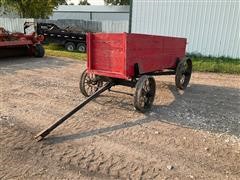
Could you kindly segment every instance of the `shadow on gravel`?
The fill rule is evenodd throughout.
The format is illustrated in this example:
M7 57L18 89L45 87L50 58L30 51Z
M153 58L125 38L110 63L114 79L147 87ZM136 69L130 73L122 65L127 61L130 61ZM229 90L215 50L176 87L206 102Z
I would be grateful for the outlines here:
M4 58L0 59L0 73L1 75L11 73L13 74L20 70L31 70L45 68L60 68L69 64L74 63L74 61L68 60L69 61L64 61L64 60L59 58L53 57L36 58L32 57L13 57L9 58Z
M150 113L145 114L145 118L139 119L138 120L101 128L75 134L63 136L55 137L49 137L48 140L51 143L60 143L64 141L70 140L79 139L100 134L114 131L156 121L162 122L188 128L195 129L200 129L212 132L216 132L225 133L233 135L240 137L240 90L238 89L222 87L202 85L194 84L187 88L183 94L179 93L173 85L167 84L167 87L171 92L174 95L175 99L170 105L155 105ZM125 112L129 111L129 106L132 105L125 102L126 107ZM105 103L111 105L111 101ZM120 107L124 109L124 105ZM115 108L115 106L111 108Z
M225 133L233 135L240 137L240 89L213 86L194 84L185 90L184 94L180 94L173 85L168 85L168 87L173 95L174 95L175 99L170 105L160 106L156 105L153 109L153 113L158 116L159 116L159 120L163 119L168 122L176 124L180 126L186 126L193 129L200 129L213 132Z
M155 121L158 119L148 118L144 118L138 120L124 123L116 125L109 127L101 128L88 131L75 134L70 135L58 136L52 136L47 138L46 141L47 141L52 144L55 144L70 140L72 140L84 138L91 136L97 135L114 131L127 128L133 127L139 125L146 124L144 123L149 123L153 121Z

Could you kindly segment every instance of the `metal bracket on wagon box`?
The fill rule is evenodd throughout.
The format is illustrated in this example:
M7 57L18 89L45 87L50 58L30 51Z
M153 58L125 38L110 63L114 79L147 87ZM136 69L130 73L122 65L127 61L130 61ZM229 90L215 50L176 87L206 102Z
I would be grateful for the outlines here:
M104 86L97 91L82 102L76 107L68 113L54 123L50 126L35 136L35 140L36 139L39 141L43 139L45 137L56 128L69 118L78 111L92 100L96 98L102 93L107 90L111 88L114 84L113 82L107 82Z

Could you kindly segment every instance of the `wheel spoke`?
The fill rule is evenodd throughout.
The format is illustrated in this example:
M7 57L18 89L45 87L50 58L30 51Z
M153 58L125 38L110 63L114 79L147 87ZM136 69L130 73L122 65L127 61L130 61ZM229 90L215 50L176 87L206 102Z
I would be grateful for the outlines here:
M191 69L189 67L185 72L184 74L186 75L190 75L191 73Z
M150 87L149 82L148 80L144 82L143 88L146 93L150 91Z
M146 96L147 92L145 89L142 89L141 95L144 96Z
M91 87L90 86L91 91L90 89L90 94L93 94L94 93L93 89L95 88Z
M144 107L145 101L144 96L141 96L139 100L141 108L142 107Z
M87 86L86 88L87 94L90 94L90 90L89 92L90 89L90 86Z

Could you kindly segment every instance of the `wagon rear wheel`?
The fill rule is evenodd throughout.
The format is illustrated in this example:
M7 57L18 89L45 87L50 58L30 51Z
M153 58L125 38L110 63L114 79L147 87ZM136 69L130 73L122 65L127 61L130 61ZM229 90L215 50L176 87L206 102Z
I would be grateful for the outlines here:
M153 77L144 75L145 76L140 77L136 85L136 90L134 96L134 105L137 110L144 113L150 109L151 109L153 102L155 97L156 85L155 81Z
M80 87L80 91L85 97L89 97L90 96L94 93L101 87L103 86L103 81L100 79L101 78L93 74L89 74L88 75L87 70L84 70L81 76L79 85Z
M175 81L176 87L182 90L184 90L187 86L190 80L192 71L192 63L191 59L187 58L184 59L178 63L176 70Z

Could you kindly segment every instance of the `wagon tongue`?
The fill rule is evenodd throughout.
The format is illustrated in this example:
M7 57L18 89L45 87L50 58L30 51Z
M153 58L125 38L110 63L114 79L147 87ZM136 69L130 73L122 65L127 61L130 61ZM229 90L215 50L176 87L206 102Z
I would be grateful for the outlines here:
M42 140L45 137L52 131L60 125L74 114L87 104L92 100L98 97L100 94L109 89L114 85L112 82L108 82L101 88L93 94L83 101L76 107L61 118L55 122L50 126L42 131L34 137L38 141Z

